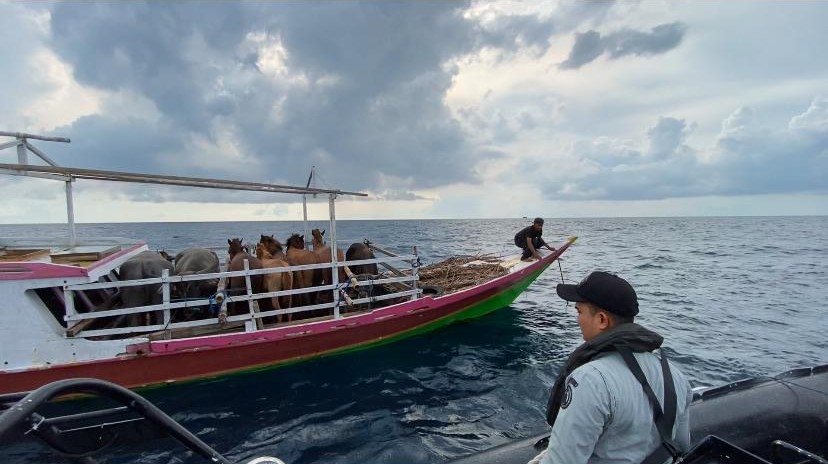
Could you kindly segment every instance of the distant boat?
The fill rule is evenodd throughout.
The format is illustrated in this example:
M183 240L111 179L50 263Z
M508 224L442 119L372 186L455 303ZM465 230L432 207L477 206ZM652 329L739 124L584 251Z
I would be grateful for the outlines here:
M91 376L132 388L208 377L302 361L322 356L371 347L439 328L459 320L477 317L508 305L575 241L571 238L536 262L522 262L518 255L488 257L481 265L501 267L503 273L444 294L432 287L423 288L418 279L419 259L416 253L398 256L374 245L386 257L346 262L350 265L379 264L395 271L392 275L379 274L362 281L334 282L314 287L253 294L249 278L276 272L343 267L343 262L297 266L175 276L165 271L161 277L121 280L119 272L126 262L149 249L145 241L117 238L78 239L74 233L71 188L73 179L90 179L308 195L328 195L330 202L330 242L336 244L334 202L337 196L357 193L333 190L197 178L117 172L24 164L0 164L0 173L46 177L66 182L70 237L64 240L45 240L34 238L0 238L0 318L0 394L29 391L56 380ZM246 293L229 295L220 284L212 297L186 301L174 301L170 289L176 284L217 279L223 281L231 277L248 279ZM103 307L101 303L126 287L157 286L163 296L160 303L126 307ZM258 301L316 292L330 292L331 302L260 311ZM193 320L174 321L175 312L194 307L211 308L216 312ZM355 285L366 287L390 286L391 290L380 295L349 296ZM160 321L100 327L115 318L150 319L148 315L162 315ZM29 148L28 139L68 141L25 134L0 133L15 136L20 146ZM242 314L227 315L228 300L250 308ZM272 318L286 315L315 317L279 323ZM407 266L405 273L396 268Z

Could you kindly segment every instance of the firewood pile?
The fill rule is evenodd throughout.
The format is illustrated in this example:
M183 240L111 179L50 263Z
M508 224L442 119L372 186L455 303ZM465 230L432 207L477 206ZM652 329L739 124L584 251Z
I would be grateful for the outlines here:
M494 278L507 274L509 269L500 266L500 260L496 258L483 256L455 256L440 262L421 267L418 272L421 285L440 286L446 293L450 293L481 284Z

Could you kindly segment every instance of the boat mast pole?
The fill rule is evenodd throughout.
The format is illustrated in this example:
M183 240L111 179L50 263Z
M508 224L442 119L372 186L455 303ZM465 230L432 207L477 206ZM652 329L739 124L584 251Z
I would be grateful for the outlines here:
M329 241L331 252L331 263L332 265L331 272L333 288L333 301L335 302L334 311L334 318L337 319L341 318L340 312L338 280L339 270L337 263L336 221L335 204L336 195L330 192L329 197Z
M73 191L72 182L75 180L70 177L65 183L67 211L67 219L69 238L69 245L73 247L78 244L77 243L75 225L74 209L73 204Z
M302 197L303 211L303 223L304 237L310 237L310 232L308 227L307 206L307 195L303 193ZM306 184L306 188L309 188L312 182L314 176L315 166L312 167L308 180Z

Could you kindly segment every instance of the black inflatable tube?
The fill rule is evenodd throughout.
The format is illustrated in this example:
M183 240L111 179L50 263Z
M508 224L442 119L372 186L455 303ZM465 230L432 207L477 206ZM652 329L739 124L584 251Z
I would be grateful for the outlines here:
M708 435L715 435L767 460L772 460L772 445L775 440L783 440L824 458L828 457L828 365L793 370L774 377L765 377L736 382L697 393L691 406L690 420L691 426L691 438L695 443ZM456 464L525 464L542 450L533 447L539 440L548 436L548 431L538 435L508 443L453 461Z

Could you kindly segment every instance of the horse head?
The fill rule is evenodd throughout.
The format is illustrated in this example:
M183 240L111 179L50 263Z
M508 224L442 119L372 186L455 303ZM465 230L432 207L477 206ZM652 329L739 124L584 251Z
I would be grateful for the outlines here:
M228 252L229 258L232 262L233 257L239 253L246 251L247 247L243 243L243 239L237 238L228 239Z
M259 243L265 246L266 250L269 251L272 256L274 256L280 253L283 253L283 247L281 243L276 239L274 235L261 235L260 241Z
M165 259L169 262L173 262L173 257L166 252L166 250L159 250L158 253Z
M256 246L256 255L258 259L272 259L273 255L271 253L267 248L267 247L263 242L259 242Z
M304 240L304 236L297 234L293 234L286 240L287 248L289 249L292 247L296 249L305 249Z
M313 229L312 232L313 240L313 244L315 248L317 248L325 245L325 242L323 237L325 233L325 230L315 229Z

